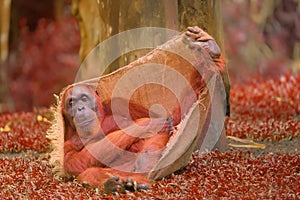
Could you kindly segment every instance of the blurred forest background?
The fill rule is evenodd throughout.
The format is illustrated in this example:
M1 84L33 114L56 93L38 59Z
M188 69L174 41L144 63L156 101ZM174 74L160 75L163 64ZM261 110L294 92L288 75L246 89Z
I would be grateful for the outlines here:
M48 107L54 102L53 94L58 94L62 88L73 82L80 64L79 52L80 48L80 34L77 22L72 12L72 0L64 0L42 1L38 0L0 0L0 29L1 39L0 56L1 60L0 71L0 112L17 111L29 111L35 108ZM245 84L253 78L260 79L266 79L288 73L297 73L300 69L300 0L223 0L222 5L222 12L224 36L224 48L228 63L228 68L232 84Z

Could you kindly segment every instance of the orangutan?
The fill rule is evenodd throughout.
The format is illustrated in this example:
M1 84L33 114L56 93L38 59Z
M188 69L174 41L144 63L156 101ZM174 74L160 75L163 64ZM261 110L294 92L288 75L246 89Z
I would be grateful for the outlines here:
M70 87L63 93L62 100L62 111L65 124L64 161L63 166L65 173L77 177L79 181L86 183L92 186L103 188L105 192L109 193L119 191L124 192L125 190L134 191L149 188L152 180L147 179L147 173L153 168L160 158L164 149L172 135L175 117L176 124L180 122L182 116L174 116L163 118L157 118L149 117L146 113L139 118L129 119L121 113L112 113L107 111L95 87L87 84L81 83ZM185 38L193 40L192 45L199 46L208 52L216 65L219 71L224 71L225 67L224 59L218 46L211 36L197 27L189 27ZM139 108L140 112L144 108Z
M135 120L134 124L130 124L129 120L124 119L121 125L115 121L113 115L106 115L103 109L100 98L96 93L92 86L84 84L80 84L68 89L63 97L64 106L63 111L66 127L66 134L64 150L64 168L67 173L71 175L77 176L80 181L89 183L94 186L101 186L108 180L112 186L112 182L118 175L118 179L124 182L116 182L122 190L132 184L129 180L133 180L139 183L136 189L148 187L149 181L142 174L150 167L154 165L159 157L159 152L167 143L170 135L171 127L171 123L170 119L157 119L143 118ZM134 163L126 160L114 161L119 156L119 151L113 150L116 148L138 154ZM120 165L128 165L127 168L131 173L122 172L108 168L117 164ZM127 126L126 130L121 130L119 126L123 127ZM94 156L96 155L102 155L101 159ZM155 156L147 152L155 152ZM100 163L102 159L106 163ZM111 188L105 188L111 192ZM150 133L149 137L144 135ZM113 174L112 180L109 180ZM157 127L161 127L158 131Z

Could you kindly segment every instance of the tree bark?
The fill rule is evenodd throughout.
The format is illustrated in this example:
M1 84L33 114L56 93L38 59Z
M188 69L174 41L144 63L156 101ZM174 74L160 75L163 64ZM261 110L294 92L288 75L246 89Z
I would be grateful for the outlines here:
M10 10L11 0L4 0L0 2L0 14L1 18L0 23L0 39L1 37L0 44L0 62L2 63L6 60L8 53L8 39L9 33L10 15Z
M72 2L73 12L79 23L82 41L81 48L79 53L81 62L83 61L89 53L96 45L112 36L124 31L142 27L163 27L177 29L177 4L174 4L175 0L163 0L165 1L157 0L133 0L129 1L113 0L109 1L101 0L97 1L75 0ZM144 55L150 50L138 50L122 56L110 65L107 73L115 70L121 66L123 66ZM113 49L106 49L106 53L111 53L108 51L115 51L118 45L116 44ZM128 38L129 41L135 41L137 38Z
M0 112L4 111L4 110L8 109L7 100L8 96L7 85L7 80L6 71L4 63L6 60L8 55L9 47L8 48L9 37L10 13L11 4L11 0L3 0L1 1L0 2L0 17L1 15L0 22Z
M78 21L80 29L82 41L80 52L80 58L82 62L90 51L99 43L120 32L136 28L145 27L162 27L182 31L187 27L197 25L205 30L215 38L222 50L223 50L223 30L222 26L221 1L215 0L150 0L133 0L129 1L113 0L109 1L101 0L96 1L74 0L72 2L73 13ZM144 50L125 55L112 64L110 72L133 61L147 52Z

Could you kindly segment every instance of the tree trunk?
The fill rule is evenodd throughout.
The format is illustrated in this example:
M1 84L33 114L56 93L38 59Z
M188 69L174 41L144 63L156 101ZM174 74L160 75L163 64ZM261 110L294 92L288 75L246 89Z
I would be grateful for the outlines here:
M10 15L10 10L11 0L4 0L0 2L0 14L1 18L0 23L0 38L1 36L0 45L0 62L2 63L6 60L8 53L8 37L9 33Z
M8 54L9 31L10 18L10 14L11 0L4 0L0 1L0 17L1 15L0 22L0 72L0 112L1 112L7 109L7 96L8 98L7 84L6 71L4 63L6 61Z
M215 38L222 50L223 48L223 34L221 8L221 1L215 0L157 0L133 0L129 1L113 0L109 1L101 0L98 1L72 0L72 10L79 23L82 41L80 52L80 58L82 62L90 51L99 43L120 32L136 28L145 27L162 27L182 31L187 27L197 25L205 30ZM140 56L145 54L145 51L140 51L124 56L113 64L111 71L112 71L119 67L129 63Z
M97 1L74 0L72 3L72 10L79 23L82 41L80 52L80 58L82 62L91 50L99 43L102 42L112 36L124 31L142 27L163 27L177 29L177 4L174 4L174 0L151 0L153 1L145 0L133 0L129 1L113 0L109 1L101 0ZM150 50L138 50L128 54L124 55L120 58L110 65L108 72L112 72L116 69L129 63L148 52ZM129 41L135 40L137 38L128 38ZM116 44L112 52L118 45ZM108 48L106 53L110 53Z

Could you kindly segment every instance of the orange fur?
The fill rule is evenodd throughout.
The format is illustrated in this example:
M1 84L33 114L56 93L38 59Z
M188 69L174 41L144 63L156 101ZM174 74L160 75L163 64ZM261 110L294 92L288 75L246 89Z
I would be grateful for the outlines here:
M97 111L101 114L98 120L105 137L99 136L89 139L81 139L76 132L76 125L71 115L64 106L63 111L66 123L66 129L69 130L64 146L64 169L67 174L78 176L78 180L85 182L93 186L101 186L112 176L116 175L124 180L129 177L142 184L149 184L145 173L135 173L138 172L143 172L147 169L155 164L160 157L160 152L165 146L168 141L170 125L166 119L156 119L144 118L136 119L132 125L127 121L121 122L123 126L128 126L124 130L120 130L112 115L105 115L100 98L86 85L75 86L78 87L86 87L86 91L93 92L92 96L97 100L97 108L102 110ZM137 160L131 160L121 155L120 150L137 153ZM133 172L121 172L110 167L115 165L123 165L125 170ZM69 88L63 97L65 101L72 95L72 88ZM158 126L163 128L160 130L156 130ZM147 152L155 152L153 155ZM144 134L151 134L149 136Z

